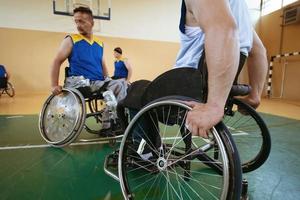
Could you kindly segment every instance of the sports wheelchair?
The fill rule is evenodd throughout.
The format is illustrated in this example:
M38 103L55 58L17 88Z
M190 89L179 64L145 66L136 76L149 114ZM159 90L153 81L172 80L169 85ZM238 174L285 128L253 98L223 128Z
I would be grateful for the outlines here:
M84 127L87 132L92 134L96 134L101 137L89 139L80 139L80 142L107 141L112 145L114 145L117 139L122 137L123 131L124 129L121 123L117 117L116 110L117 102L111 91L106 90L108 83L107 81L98 91L92 92L90 87L68 88L63 88L61 94L57 95L50 95L44 104L39 116L39 128L42 138L48 143L55 147L64 147L76 140ZM108 109L110 124L111 122L111 134L101 135L103 120L103 115L106 109ZM69 68L65 67L65 75L67 78Z
M128 93L129 99L125 99L124 106L133 110L135 115L128 124L120 145L120 149L106 157L104 171L119 182L125 199L240 199L242 190L242 171L247 172L254 170L264 163L270 153L270 136L264 122L254 110L242 101L234 97L246 95L250 92L250 87L246 85L235 85L232 89L226 105L224 120L226 124L221 122L211 129L208 139L192 136L190 131L185 128L185 121L188 111L192 109L183 102L193 100L203 102L206 93L202 86L205 78L198 70L187 68L181 68L168 71L149 83L142 81L136 83L136 88L131 88ZM139 102L130 102L130 94L139 92ZM248 143L254 142L251 151L243 146ZM241 147L241 163L238 151ZM117 162L117 174L114 167ZM141 105L140 109L135 105Z
M9 82L8 81L6 77L1 77L0 80L0 98L2 94L6 93L8 96L13 97L15 95L15 91L13 85Z
M190 131L185 126L185 121L188 111L192 109L183 102L192 100L204 102L206 93L203 89L204 76L197 70L189 68L179 68L164 73L151 82L144 80L133 83L128 91L128 95L115 111L119 120L125 129L119 149L106 157L104 167L105 172L120 182L123 195L125 199L240 199L242 183L242 171L247 172L255 169L264 163L270 151L270 139L268 130L263 121L251 107L234 97L248 94L250 87L242 85L234 86L226 104L224 122L219 123L211 129L207 139L191 135ZM65 89L62 97L56 96L49 97L40 115L40 129L45 140L55 146L63 146L73 141L77 137L84 125L85 117L85 102L81 94L75 90ZM250 155L244 144L255 142L250 152L256 152ZM257 146L256 141L260 141Z

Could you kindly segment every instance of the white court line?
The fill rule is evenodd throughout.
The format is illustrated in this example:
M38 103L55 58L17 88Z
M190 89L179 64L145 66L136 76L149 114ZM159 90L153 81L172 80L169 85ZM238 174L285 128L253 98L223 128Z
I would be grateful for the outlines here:
M44 144L40 145L28 145L12 146L0 147L0 151L3 150L11 150L28 149L40 148L44 148L53 147L49 144ZM107 143L107 141L99 141L97 142L82 142L72 143L68 146L80 146L85 145L102 144Z
M231 127L228 126L228 129L231 130L236 131L236 132L237 133L235 133L230 134L234 136L245 135L249 135L249 133L242 131L238 131L237 132L235 128Z
M183 138L181 137L163 137L162 140L173 140L176 139L174 140L181 139ZM192 136L192 138L199 138L199 136ZM202 137L202 139L203 139L203 138Z
M231 134L234 136L246 135L249 135L247 132L239 131L236 133Z
M17 115L16 116L12 116L6 117L7 119L20 118L24 117L25 116Z

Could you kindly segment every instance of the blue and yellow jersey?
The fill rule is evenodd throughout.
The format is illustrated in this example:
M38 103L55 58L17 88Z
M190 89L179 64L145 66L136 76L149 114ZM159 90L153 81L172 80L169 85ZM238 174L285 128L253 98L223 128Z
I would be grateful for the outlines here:
M6 77L6 71L3 65L0 65L0 78L2 78Z
M69 63L70 67L69 76L83 76L91 80L104 80L102 64L103 54L103 43L99 39L94 36L92 41L90 41L82 35L78 34L72 34L65 37L71 37L73 44L72 52L68 58Z
M128 76L128 71L126 67L125 62L126 58L122 58L119 60L115 60L114 64L115 66L114 77L121 78L127 78Z

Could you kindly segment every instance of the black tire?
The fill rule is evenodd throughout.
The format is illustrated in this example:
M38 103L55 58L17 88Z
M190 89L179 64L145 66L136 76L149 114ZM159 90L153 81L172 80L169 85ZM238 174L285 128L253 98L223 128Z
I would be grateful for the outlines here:
M228 193L227 200L240 200L241 195L242 191L242 170L239 153L237 148L231 135L226 126L222 122L218 124L215 127L224 144L226 149L227 155L231 164L229 169L230 169L230 180L231 185L230 183L229 189L230 193Z
M242 172L238 152L226 127L222 122L212 129L211 138L207 140L200 137L192 137L190 132L184 127L186 114L191 108L178 101L167 100L148 104L135 116L129 124L126 130L120 147L119 162L119 177L124 199L164 199L167 192L167 198L176 199L208 199L239 200L241 193ZM148 155L153 155L145 160L141 157ZM184 128L187 133L182 133ZM155 120L152 116L158 116ZM174 187L179 191L177 193Z
M10 82L7 82L7 87L5 88L5 92L6 92L8 96L13 97L15 94L14 88Z
M244 173L250 172L260 167L267 159L270 153L271 147L271 139L269 131L264 121L256 111L250 106L242 101L238 99L232 99L232 109L226 110L223 122L228 128L231 133L237 147L241 159L242 167Z

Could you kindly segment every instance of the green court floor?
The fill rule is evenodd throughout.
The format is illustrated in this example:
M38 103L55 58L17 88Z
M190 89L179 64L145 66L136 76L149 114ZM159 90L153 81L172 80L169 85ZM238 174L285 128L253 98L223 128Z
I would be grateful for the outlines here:
M1 115L0 121L0 199L9 199L13 200L20 199L58 199L111 200L123 199L118 182L105 174L103 170L104 157L115 149L106 144L97 144L73 145L63 149L59 149L47 146L40 136L38 128L38 116L34 115L18 116L9 116ZM266 163L256 171L243 175L249 181L249 191L250 199L261 200L267 199L290 200L299 199L300 193L300 158L299 154L300 148L300 139L299 135L300 127L300 121L264 114L262 115L269 127L272 138L272 148L270 156ZM84 132L81 137L92 137Z

